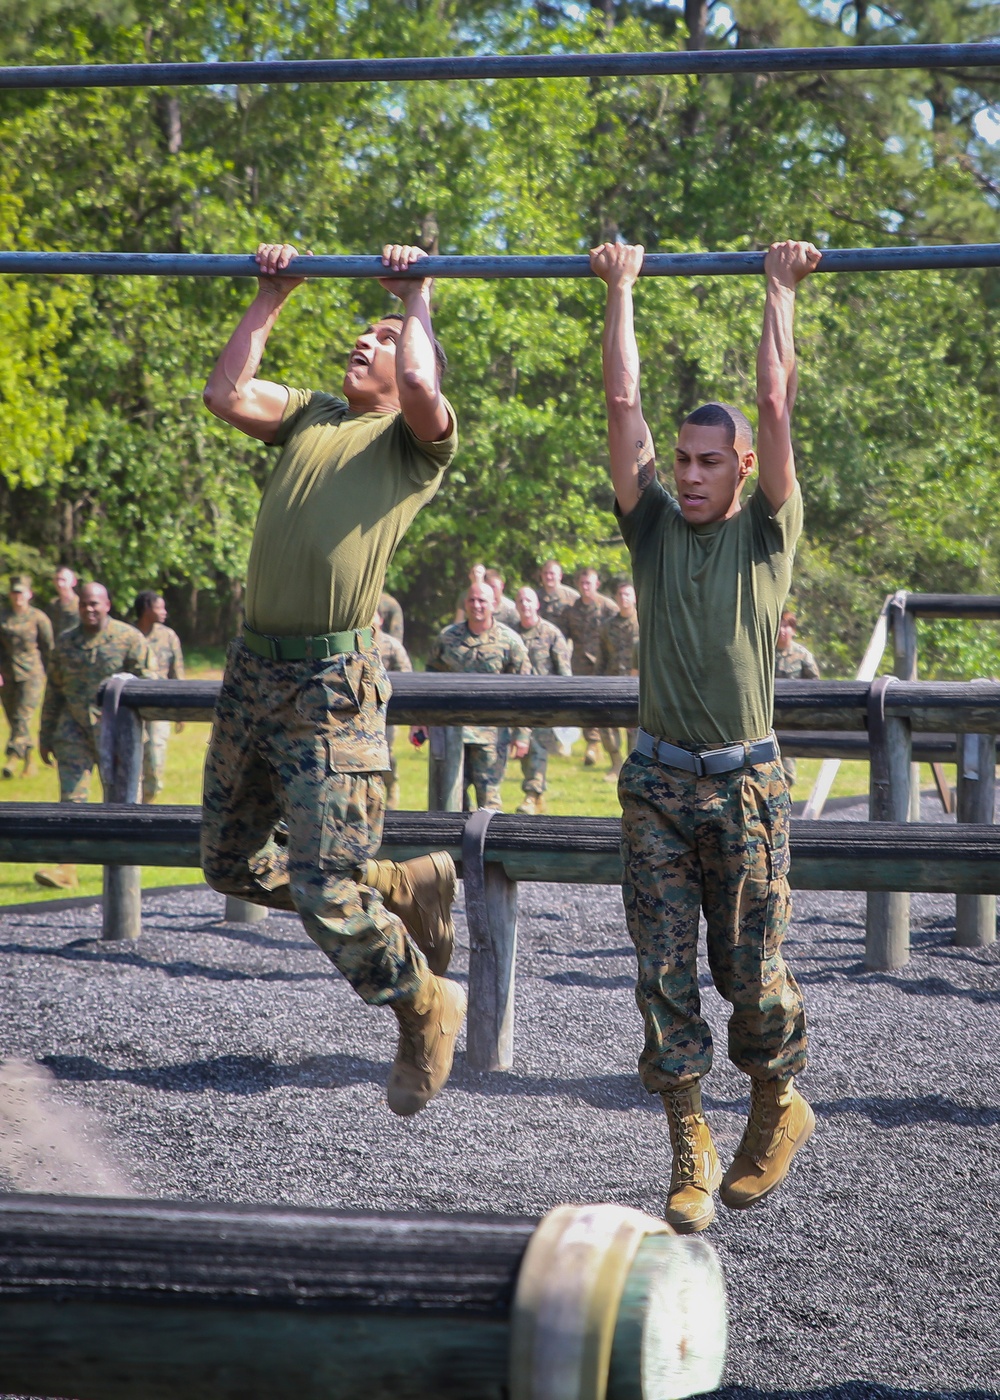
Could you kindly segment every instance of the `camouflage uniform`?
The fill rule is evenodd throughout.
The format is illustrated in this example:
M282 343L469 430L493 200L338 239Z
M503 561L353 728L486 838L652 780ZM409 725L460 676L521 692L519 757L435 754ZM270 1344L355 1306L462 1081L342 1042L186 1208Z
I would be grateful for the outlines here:
M539 613L542 619L553 624L565 635L565 612L580 596L576 590L564 584L559 584L553 591L547 592L540 584L537 593L539 604Z
M31 719L41 700L45 682L45 671L53 643L52 629L46 614L30 606L23 614L9 608L0 612L0 675L3 681L0 696L10 728L10 734L6 748L7 757L27 761L32 750Z
M358 882L357 871L381 844L388 754L385 739L385 711L391 687L374 646L320 660L276 661L259 658L238 639L231 643L206 763L201 854L207 880L215 889L253 902L298 912L308 933L368 1004L381 1005L411 997L427 976L426 961L397 918L385 910L380 893Z
M779 760L703 778L633 752L618 782L623 805L623 902L638 961L636 998L645 1022L645 1046L638 1065L643 1084L650 1093L666 1092L709 1072L712 1062L712 1036L700 1013L697 968L699 905L705 904L709 966L715 987L734 1007L728 1029L728 1053L735 1066L759 1079L799 1074L806 1062L806 1032L801 993L779 950L792 914L788 882L790 800Z
M162 789L165 767L166 751L171 721L144 721L143 774L143 802L151 803ZM184 680L184 663L181 643L174 630L158 622L153 624L147 638L159 679Z
M527 651L518 633L494 620L490 628L477 637L465 622L457 623L443 629L435 643L427 664L427 671L490 674L531 674L531 666ZM501 737L502 731L486 726L464 726L462 732L464 755L464 802L470 783L474 789L478 806L501 810L500 782L506 764L507 744ZM515 729L509 737L514 742L528 741L528 729Z
M616 604L605 595L598 594L593 602L589 603L579 596L564 612L564 625L561 629L568 641L572 643L572 674L590 676L599 674L600 632L604 624L619 613ZM615 731L586 728L582 735L589 745L600 740L608 753L614 756L620 749L620 740Z
M382 619L382 632L390 636L402 645L404 637L404 618L401 604L390 593L382 592L378 609Z
M45 611L52 625L53 633L56 640L64 632L76 626L79 621L79 601L72 601L66 604L58 597L45 607Z
M600 633L598 667L599 674L609 676L627 676L637 669L638 618L635 613L630 619L618 612L603 625ZM601 731L605 748L611 753L620 753L620 730ZM637 733L635 728L626 730L628 752L632 751ZM606 733L609 740L603 739Z
M775 679L820 679L820 672L812 653L798 643L792 640L784 650L777 648L775 654ZM794 784L797 774L797 766L795 757L782 755L782 765L789 787Z
M382 664L386 672L412 672L412 665L408 653L400 640L384 631L376 631L375 640ZM398 785L398 773L397 762L394 752L395 726L388 726L386 730L386 740L389 752L390 791Z
M498 607L494 613L494 621L499 623L511 629L516 629L519 623L519 616L515 603L510 598L503 596Z
M50 656L39 736L39 750L51 750L57 760L61 801L83 803L88 800L91 771L98 763L98 734L101 716L97 693L102 683L115 673L126 672L144 678L155 678L155 663L145 639L133 626L109 618L97 634L85 634L80 625L58 636Z
M572 674L571 662L566 642L560 630L550 622L541 619L530 629L519 626L517 630L528 653L532 674L543 676L555 675L568 676ZM541 796L545 791L548 754L559 751L559 742L553 729L546 727L531 730L528 754L521 761L523 792Z

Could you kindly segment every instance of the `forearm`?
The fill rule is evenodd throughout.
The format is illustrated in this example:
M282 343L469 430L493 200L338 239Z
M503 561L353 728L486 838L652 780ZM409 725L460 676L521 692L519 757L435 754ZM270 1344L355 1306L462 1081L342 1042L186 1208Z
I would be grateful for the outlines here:
M400 388L414 389L432 395L438 394L438 372L434 349L434 341L430 303L430 289L418 284L404 302L404 318L396 353L397 382Z
M640 385L640 362L635 333L633 296L631 284L618 283L609 286L602 342L602 365L606 402L610 426L613 418L622 415L641 414Z
M777 417L791 414L797 390L797 371L794 335L795 288L770 275L768 279L762 332L757 357L757 404Z

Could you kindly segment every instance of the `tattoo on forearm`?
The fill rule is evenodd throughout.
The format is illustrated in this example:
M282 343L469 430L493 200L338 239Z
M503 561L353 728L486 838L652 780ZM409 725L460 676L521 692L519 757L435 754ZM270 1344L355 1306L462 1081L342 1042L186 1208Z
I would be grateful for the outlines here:
M640 494L652 483L655 473L654 456L647 438L636 443L637 453L637 487Z

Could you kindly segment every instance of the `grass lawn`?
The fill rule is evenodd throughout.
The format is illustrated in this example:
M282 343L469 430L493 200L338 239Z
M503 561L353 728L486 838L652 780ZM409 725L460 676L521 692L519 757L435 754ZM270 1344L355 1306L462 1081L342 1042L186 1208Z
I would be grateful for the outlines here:
M606 781L604 755L598 768L583 769L583 739L577 740L570 758L553 755L549 760L546 812L552 815L617 816L620 812L615 785ZM187 723L181 732L172 734L168 748L166 778L161 801L170 804L192 804L200 802L202 771L210 727L202 723ZM66 897L65 892L86 897L102 893L102 867L78 867L79 887L70 892L46 890L33 882L34 864L0 864L0 906ZM402 807L413 810L426 810L427 780L427 753L410 746L405 729L397 730L396 751L398 756ZM34 778L2 780L0 799L15 802L53 802L58 800L57 770L37 764L38 772ZM860 796L868 791L868 764L861 762L842 763L831 796ZM200 883L200 874L190 869L148 867L143 870L143 887ZM221 653L191 655L187 672L190 678L208 679L221 677ZM520 764L511 760L503 787L504 811L513 812L520 801ZM819 768L819 760L799 759L795 796L800 799L808 795ZM100 784L95 775L91 800L100 800ZM922 786L932 782L930 769L923 769Z

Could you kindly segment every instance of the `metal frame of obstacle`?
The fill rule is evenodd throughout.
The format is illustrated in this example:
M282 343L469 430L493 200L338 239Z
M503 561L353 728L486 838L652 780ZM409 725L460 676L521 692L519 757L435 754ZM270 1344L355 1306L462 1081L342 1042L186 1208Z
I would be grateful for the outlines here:
M445 1395L481 1400L675 1400L714 1389L721 1380L727 1340L726 1291L717 1255L703 1239L676 1236L665 1222L617 1205L558 1206L539 1221L499 1216L386 1215L270 1206L0 1195L0 1371L4 1385L32 1395L79 1395L119 1400L154 1394L161 1400L214 1400L222 1393L255 1400L293 1394L302 1400L416 1400Z
M0 274L232 277L257 277L260 271L252 255L35 251L0 251ZM825 251L814 273L895 272L1000 266L1000 244L952 245L833 249ZM587 255L501 255L481 256L435 255L392 277L413 280L429 277L463 279L521 279L594 277ZM641 276L682 277L760 275L764 269L765 251L648 254L643 261ZM284 275L317 278L358 279L384 277L387 269L378 256L318 255L293 259Z
M554 77L625 77L759 73L812 73L898 69L961 69L1000 66L1000 45L987 42L932 45L854 45L773 49L728 49L635 53L441 56L408 58L280 60L29 66L0 67L0 90L63 89L107 87L396 82L549 78Z

